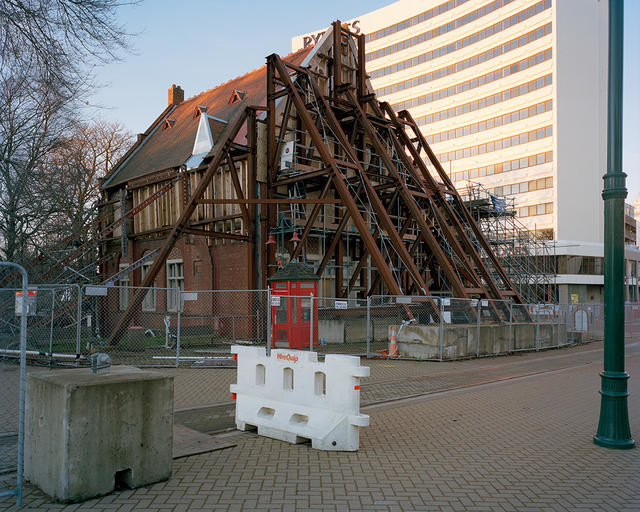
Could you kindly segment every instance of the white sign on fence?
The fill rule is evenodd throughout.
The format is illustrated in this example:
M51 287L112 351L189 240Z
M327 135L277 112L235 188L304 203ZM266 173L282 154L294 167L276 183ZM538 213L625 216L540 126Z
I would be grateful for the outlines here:
M411 304L412 302L412 301L411 297L396 297L396 303L399 304Z
M336 309L346 310L348 306L348 302L346 301L340 301L336 300L334 303L335 310Z
M36 314L37 290L28 290L26 300L22 291L15 292L15 316L21 316L26 309L27 316L32 316Z
M183 301L197 301L198 297L198 293L196 292L182 292L182 297Z
M108 287L104 286L89 286L85 287L85 294L88 296L107 296L108 294Z
M281 299L279 295L278 297L277 295L275 296L271 296L271 306L280 306L281 302L280 303Z

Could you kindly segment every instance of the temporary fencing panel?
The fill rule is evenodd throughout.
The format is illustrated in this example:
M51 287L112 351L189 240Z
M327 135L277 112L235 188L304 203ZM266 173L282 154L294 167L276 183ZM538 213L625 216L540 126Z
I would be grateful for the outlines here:
M22 287L18 289L0 289L0 496L15 496L18 508L22 503L24 436L24 415L27 337L29 321L37 320L36 297L35 288L30 291L27 285L28 277L24 268L16 264L8 262L0 262L0 283L14 279L16 274L22 277Z
M359 427L368 426L369 416L360 414L359 401L360 378L369 376L369 368L360 366L360 359L354 356L327 354L324 361L319 363L316 352L295 350L274 349L268 357L264 348L233 346L231 351L238 356L237 384L232 384L230 388L236 399L236 425L241 430L256 426L260 435L293 443L311 439L313 449L325 450L356 451L359 445Z

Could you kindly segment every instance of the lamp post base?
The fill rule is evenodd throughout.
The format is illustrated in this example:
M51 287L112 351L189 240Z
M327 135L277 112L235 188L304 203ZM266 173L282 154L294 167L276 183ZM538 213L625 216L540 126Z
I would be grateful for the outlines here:
M630 449L635 446L635 442L631 437L627 400L629 394L627 390L627 382L629 375L625 372L604 371L600 373L602 386L601 392L601 404L599 424L597 432L593 439L594 443L607 448L618 449Z

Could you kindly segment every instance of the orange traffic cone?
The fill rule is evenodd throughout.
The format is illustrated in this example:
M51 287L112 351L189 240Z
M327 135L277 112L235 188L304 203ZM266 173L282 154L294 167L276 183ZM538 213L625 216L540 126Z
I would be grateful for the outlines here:
M388 357L399 357L397 342L396 334L396 330L395 326L392 326L391 337L390 343L389 346Z

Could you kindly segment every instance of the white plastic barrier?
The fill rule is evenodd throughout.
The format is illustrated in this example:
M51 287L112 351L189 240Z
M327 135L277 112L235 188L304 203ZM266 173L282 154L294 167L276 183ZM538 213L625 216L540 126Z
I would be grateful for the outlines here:
M232 384L230 388L236 399L236 423L239 430L246 430L249 426L257 427L259 435L294 443L311 440L313 448L323 450L357 451L359 444L359 427L369 426L369 415L359 414L359 378L369 376L370 368L360 366L360 357L328 354L323 362L317 362L317 353L305 351L276 349L267 357L265 348L234 345L230 351L237 356L237 384Z

